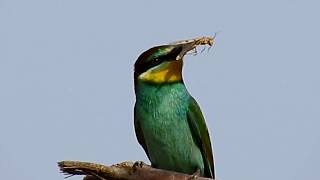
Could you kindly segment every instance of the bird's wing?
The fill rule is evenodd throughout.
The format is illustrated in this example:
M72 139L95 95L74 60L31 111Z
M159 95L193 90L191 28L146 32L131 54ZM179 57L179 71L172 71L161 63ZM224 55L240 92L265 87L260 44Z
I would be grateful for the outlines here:
M205 173L206 175L210 175L213 179L215 178L214 165L212 150L211 143L208 131L204 117L199 106L193 97L190 97L189 103L188 116L188 122L194 138L196 142L199 146L201 150L205 166Z
M150 161L150 158L148 152L146 143L144 137L143 132L141 128L138 114L136 109L136 105L135 104L134 113L134 122L135 132L137 139L139 143L143 148L149 159Z

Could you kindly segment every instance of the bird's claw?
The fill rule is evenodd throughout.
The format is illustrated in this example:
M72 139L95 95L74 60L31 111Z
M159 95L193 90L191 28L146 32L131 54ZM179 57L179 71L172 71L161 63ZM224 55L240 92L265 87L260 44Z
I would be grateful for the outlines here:
M194 173L193 173L191 177L190 176L189 180L196 180L200 175L200 169L199 169Z
M133 172L135 172L138 168L142 168L145 164L146 165L143 161L137 161L133 164L132 169Z

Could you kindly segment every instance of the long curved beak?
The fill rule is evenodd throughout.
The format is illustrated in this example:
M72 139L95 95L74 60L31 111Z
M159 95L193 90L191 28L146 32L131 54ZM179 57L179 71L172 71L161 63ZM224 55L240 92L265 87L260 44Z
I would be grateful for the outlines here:
M177 55L176 60L182 60L182 59L186 53L194 49L198 46L203 45L207 45L212 46L215 38L215 36L212 37L208 36L209 37L203 36L205 37L200 37L192 39L177 41L169 44L172 45L177 45L177 47L182 48L181 52Z

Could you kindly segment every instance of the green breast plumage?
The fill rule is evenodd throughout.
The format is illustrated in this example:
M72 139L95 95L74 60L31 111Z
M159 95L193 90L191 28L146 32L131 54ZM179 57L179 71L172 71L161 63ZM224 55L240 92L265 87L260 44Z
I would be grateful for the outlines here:
M139 124L140 131L142 131L146 150L150 160L153 166L158 168L172 170L191 174L200 169L203 175L204 167L203 157L200 150L195 141L188 123L187 115L188 111L189 101L191 97L182 82L169 83L163 84L157 84L142 82L138 82L137 87L139 87L136 92L135 119L135 125Z

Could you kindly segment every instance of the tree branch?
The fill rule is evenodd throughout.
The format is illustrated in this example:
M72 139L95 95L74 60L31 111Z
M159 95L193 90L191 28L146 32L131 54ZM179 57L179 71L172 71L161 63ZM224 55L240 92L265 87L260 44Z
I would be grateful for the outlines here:
M110 166L99 164L87 162L75 161L62 161L57 163L62 173L69 175L68 177L75 175L86 175L83 180L139 180L143 179L154 180L162 180L166 179L175 180L189 180L194 178L194 176L171 171L164 170L158 169L153 168L148 165L144 164L141 166L137 166L132 162L124 162ZM209 178L197 177L196 180L210 180Z

